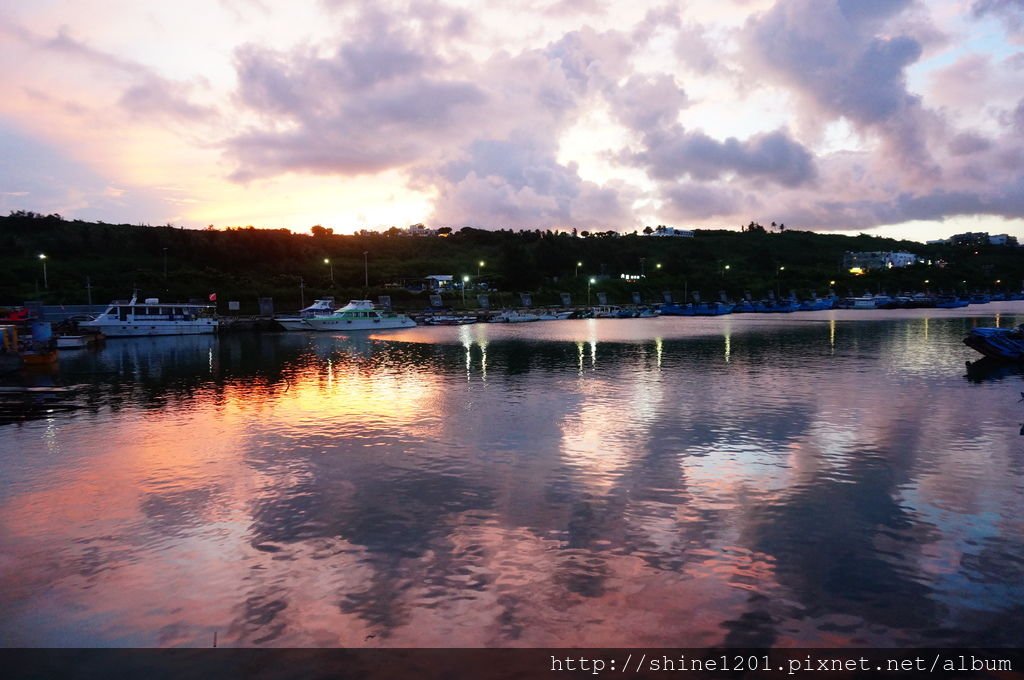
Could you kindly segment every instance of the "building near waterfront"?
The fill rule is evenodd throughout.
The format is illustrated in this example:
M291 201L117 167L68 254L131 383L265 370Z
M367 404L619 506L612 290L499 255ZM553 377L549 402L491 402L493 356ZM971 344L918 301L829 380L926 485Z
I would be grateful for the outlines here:
M843 269L855 273L861 273L869 270L911 266L919 261L918 256L912 253L903 251L870 251L866 252L848 252L843 255Z

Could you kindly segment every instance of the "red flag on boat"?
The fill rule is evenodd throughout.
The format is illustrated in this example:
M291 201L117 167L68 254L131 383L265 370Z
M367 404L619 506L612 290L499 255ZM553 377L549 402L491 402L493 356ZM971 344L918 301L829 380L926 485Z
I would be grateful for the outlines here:
M215 293L213 293L209 295L209 301L214 302L216 302L217 298L217 294Z

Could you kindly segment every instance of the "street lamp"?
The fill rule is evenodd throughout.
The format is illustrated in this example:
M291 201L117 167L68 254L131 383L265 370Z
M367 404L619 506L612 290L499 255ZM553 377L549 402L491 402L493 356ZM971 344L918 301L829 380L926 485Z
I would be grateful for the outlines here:
M364 251L363 256L364 254L364 289L368 290L368 251ZM332 276L332 284L333 282L333 274Z
M466 287L470 279L469 275L463 275L462 280L463 283L462 288L462 301L464 308L466 305L466 296L465 298Z
M576 278L578 278L578 271L579 267L581 267L583 263L579 260L576 264L575 275Z
M485 261L482 260L478 262L478 279L481 275L481 271L482 269L485 265Z
M660 263L656 263L656 269L659 270L662 268L662 264Z
M167 247L163 247L163 262L164 268L163 266L164 271L163 274L166 282L167 276Z
M46 262L47 256L44 254L39 254L39 258L42 262L42 266L44 279L44 289L48 289L48 285L47 272Z
M777 297L781 297L781 272L785 270L785 266L779 266L777 270Z
M596 283L596 279L593 277L588 278L588 307L591 303L591 286Z
M325 258L324 263L329 265L330 269L330 274L331 284L333 288L335 282L333 272L333 265L330 261L329 258Z
M646 258L641 257L639 259L641 266L641 278L645 278L645 262Z

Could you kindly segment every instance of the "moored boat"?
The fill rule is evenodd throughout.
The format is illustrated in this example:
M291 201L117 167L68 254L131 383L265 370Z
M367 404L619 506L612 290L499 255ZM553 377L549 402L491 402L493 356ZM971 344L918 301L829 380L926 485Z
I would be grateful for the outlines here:
M496 323L520 323L540 321L541 319L539 315L528 312L521 312L517 310L504 310L491 318L489 322Z
M320 316L327 316L333 313L335 308L333 298L315 299L313 304L300 310L297 315L275 317L275 321L287 331L307 331L312 329L306 321L310 318Z
M92 320L79 323L79 327L94 332L99 332L108 337L128 337L211 334L216 332L219 322L213 315L215 309L213 305L190 303L162 303L158 298L148 298L140 302L134 294L130 300L113 301L104 312Z
M934 306L941 309L950 309L967 307L970 303L970 301L966 299L961 299L954 295L947 295L936 298Z
M996 360L1018 362L1024 361L1024 327L1008 328L1000 328L985 327L972 329L963 341L968 346L986 356Z
M416 323L408 316L378 309L374 305L371 300L351 300L348 304L328 315L309 317L304 320L315 331L347 331L380 330L414 327Z
M475 315L460 315L444 314L442 315L433 315L422 318L420 322L425 325L447 326L475 324L478 320Z
M57 335L57 349L83 349L94 343L102 340L102 336L97 333L90 333L86 335Z

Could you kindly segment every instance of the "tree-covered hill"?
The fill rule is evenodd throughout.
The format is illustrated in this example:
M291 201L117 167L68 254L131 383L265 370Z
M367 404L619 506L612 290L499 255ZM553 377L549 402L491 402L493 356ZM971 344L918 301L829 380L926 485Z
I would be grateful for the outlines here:
M589 278L595 277L592 292L605 291L612 302L629 302L632 291L640 291L646 300L660 300L663 291L671 291L677 299L698 290L705 300L724 291L734 299L749 291L757 299L772 291L825 294L831 288L844 295L880 291L1020 290L1024 276L1023 251L1017 247L930 245L865 235L854 237L788 230L697 230L693 238L606 233L579 235L547 231L490 231L466 228L441 236L410 236L398 231L337 236L320 227L307 234L280 229L237 228L196 230L169 226L116 225L65 220L57 216L17 213L0 219L0 304L17 304L31 299L53 304L85 304L90 293L95 304L129 296L134 288L142 295L181 300L217 293L219 300L241 300L244 311L254 312L258 297L273 297L278 310L299 307L301 286L306 301L329 294L339 299L390 294L396 305L413 308L427 305L427 295L409 292L402 286L436 273L471 277L470 293L485 283L492 292L493 305L513 303L517 292L532 292L538 304L555 304L561 291L571 293L576 302L585 302ZM933 263L856 275L841 270L844 251L910 251ZM461 293L447 294L446 303L461 306ZM620 275L646 275L631 283ZM364 276L368 274L369 289L364 292Z

